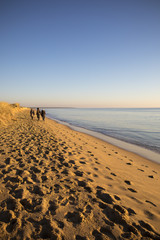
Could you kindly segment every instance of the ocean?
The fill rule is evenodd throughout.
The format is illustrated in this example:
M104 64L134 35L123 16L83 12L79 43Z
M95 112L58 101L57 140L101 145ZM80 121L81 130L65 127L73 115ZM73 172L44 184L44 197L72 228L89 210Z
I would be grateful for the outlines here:
M58 121L69 126L73 129L84 132L107 141L113 144L134 152L146 157L151 160L160 162L160 108L96 108L46 108L47 117Z

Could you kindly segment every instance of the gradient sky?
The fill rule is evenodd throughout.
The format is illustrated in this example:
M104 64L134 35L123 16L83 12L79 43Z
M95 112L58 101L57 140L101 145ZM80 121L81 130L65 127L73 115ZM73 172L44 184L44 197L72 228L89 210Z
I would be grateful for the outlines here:
M55 106L88 107L160 107L160 0L18 0L0 0L0 101L10 102L8 103L18 102L24 106Z

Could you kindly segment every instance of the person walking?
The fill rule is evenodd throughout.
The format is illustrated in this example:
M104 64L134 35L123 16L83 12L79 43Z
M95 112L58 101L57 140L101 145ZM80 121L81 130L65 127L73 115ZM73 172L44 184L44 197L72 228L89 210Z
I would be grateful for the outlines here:
M43 111L42 109L41 114L43 121L45 120L45 114L46 114L44 109Z
M40 116L40 109L38 107L36 112L37 118L39 122Z
M32 120L33 120L34 111L31 107L30 111L30 115Z

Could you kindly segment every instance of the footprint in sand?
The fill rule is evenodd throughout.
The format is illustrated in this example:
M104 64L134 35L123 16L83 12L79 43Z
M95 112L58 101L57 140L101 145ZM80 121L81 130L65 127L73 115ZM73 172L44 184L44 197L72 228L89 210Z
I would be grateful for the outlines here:
M60 237L59 231L58 229L54 229L52 225L51 224L50 220L46 219L47 218L44 218L40 221L39 222L31 219L30 217L30 221L32 221L34 226L38 225L42 225L41 226L40 230L41 228L40 237L43 239L62 239L61 235ZM36 236L36 240L38 237L39 236Z
M64 227L64 223L61 221L56 220L59 228L63 229Z
M113 204L114 200L108 193L103 192L103 190L97 190L96 194L97 198L101 199L104 203Z
M99 202L99 206L101 209L105 209L107 206L107 204L102 203L104 202Z
M62 187L58 184L55 184L54 187L55 187L54 190L55 193L59 193L59 189Z
M138 169L139 171L144 172L144 170L140 169Z
M154 214L147 210L144 211L144 212L148 219L154 220L156 218Z
M82 164L86 164L86 162L82 161L79 162Z
M88 181L93 182L94 182L93 179L87 178Z
M22 176L22 175L24 171L25 170L17 169L16 172L17 177L18 176Z
M154 178L153 175L149 175L148 177L150 178Z
M151 225L147 223L142 220L139 220L139 222L140 226L148 230L148 231L156 233L155 231Z
M113 208L109 206L106 207L103 211L103 212L107 217L111 223L121 225L122 228L124 229L124 228L128 229L129 234L131 232L137 235L137 231L136 227L135 227L132 225L128 224L128 222L126 220L127 210L122 207L118 205L115 205L114 208ZM118 239L116 238L112 236L111 239ZM112 234L112 231L111 232Z
M69 174L67 169L65 169L60 173L63 174L64 174L68 176L68 174Z
M98 171L98 168L94 168L94 170Z
M12 210L12 211L17 212L20 210L21 210L21 205L20 207L19 201L14 198L8 197L10 198L8 198L1 203L1 207L3 207L3 209Z
M92 209L91 205L88 204L85 208L84 213L89 214L91 213L93 208Z
M88 186L87 185L85 181L78 181L78 186L83 187L87 192L91 193L92 191L92 189Z
M113 207L113 209L115 209L119 212L123 214L127 213L126 212L126 211L122 206L115 204Z
M17 230L21 225L20 220L15 218L16 219L12 219L9 224L6 228L6 229L8 233L16 232Z
M20 202L24 208L27 212L33 212L31 213L36 212L34 208L35 208L34 200L32 199L22 199Z
M119 197L116 195L114 195L114 198L119 201L121 200L120 197Z
M106 169L110 170L109 166L108 168L107 166Z
M76 198L72 196L69 197L69 202L71 205L75 205Z
M76 235L75 239L78 240L88 240L88 238L80 236L81 235Z
M104 239L102 233L97 230L94 230L92 233L92 234L95 238L95 240L103 240Z
M123 181L128 185L131 185L131 182L127 180Z
M83 172L78 170L75 172L74 172L76 176L78 176L82 177L83 176Z
M66 218L68 222L70 222L74 225L78 225L82 222L83 218L83 217L82 213L77 211L72 211L74 212L69 212L65 215L65 219Z
M134 193L137 193L137 191L131 188L128 188L128 190Z
M110 173L111 175L116 176L118 176L114 173Z
M114 225L110 224L112 225L110 226L105 226L100 228L100 232L107 236L109 239L113 239L116 240L115 236L113 235L111 226L112 226Z
M97 161L94 162L99 165L101 164Z
M98 178L98 175L97 174L93 174L94 177Z
M68 185L66 183L64 186L67 190L72 188Z
M10 191L10 194L17 199L22 199L23 194L24 190L20 188L18 189L14 189Z
M80 167L76 166L72 168L76 169L74 170L76 170Z
M30 192L36 194L40 196L44 196L43 189L37 185L36 184L33 188L33 189L30 190Z
M5 162L6 164L7 165L12 163L10 162L14 161L10 159L12 158L6 158Z
M135 211L134 210L130 208L126 208L128 212L129 216L132 215L136 215Z
M43 183L48 179L47 176L41 176L42 181Z
M13 215L12 211L8 210L4 211L3 209L0 213L0 221L5 223L9 223L11 220L13 216Z
M111 177L107 176L104 177L109 180L113 180Z
M157 207L153 202L147 200L144 202L146 202L152 205L152 206Z
M33 166L30 168L31 172L33 171L35 173L41 173L41 170L38 168Z
M49 202L49 206L48 210L50 211L51 215L55 215L56 213L57 208L58 208L57 204L53 201L50 200Z

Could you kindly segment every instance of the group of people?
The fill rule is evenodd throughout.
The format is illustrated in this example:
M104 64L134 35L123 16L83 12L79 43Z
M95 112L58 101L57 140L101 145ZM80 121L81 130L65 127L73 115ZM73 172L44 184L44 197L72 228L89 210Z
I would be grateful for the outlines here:
M41 112L39 108L38 107L36 111L37 119L40 120L40 115L42 118L44 122L45 119L45 113L46 115L45 110L41 110ZM30 110L30 114L32 121L35 114L35 110L31 108Z

